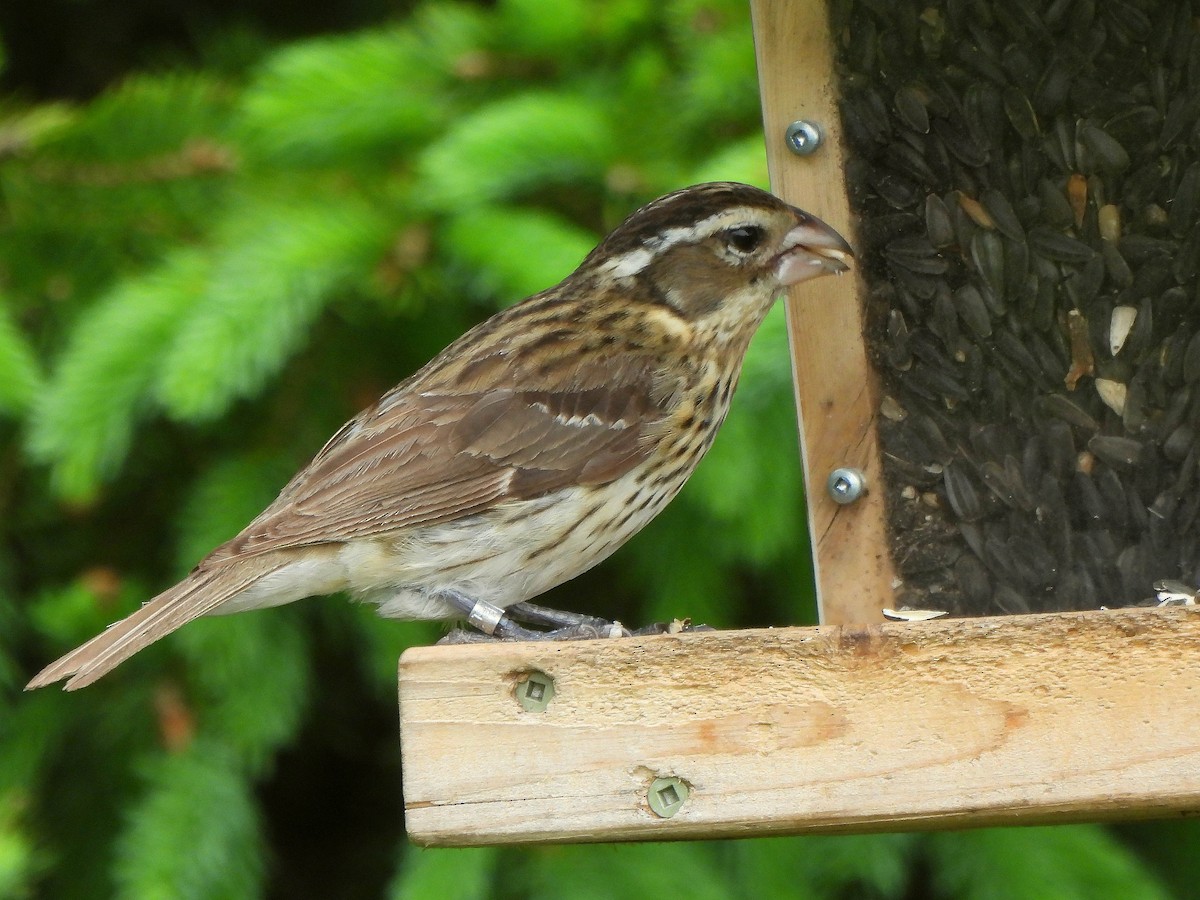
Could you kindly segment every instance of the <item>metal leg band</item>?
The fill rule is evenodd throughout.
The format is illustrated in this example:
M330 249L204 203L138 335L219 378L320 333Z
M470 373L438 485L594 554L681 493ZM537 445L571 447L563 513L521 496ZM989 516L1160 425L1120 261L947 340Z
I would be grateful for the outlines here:
M503 609L485 601L476 601L468 613L468 621L471 626L488 635L493 635L504 616Z

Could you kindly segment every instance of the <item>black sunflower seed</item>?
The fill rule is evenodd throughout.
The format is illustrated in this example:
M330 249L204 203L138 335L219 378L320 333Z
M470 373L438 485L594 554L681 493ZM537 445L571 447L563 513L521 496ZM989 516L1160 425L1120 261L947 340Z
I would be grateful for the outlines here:
M912 130L921 133L928 133L930 125L928 111L924 103L921 92L912 86L904 86L897 90L893 98L893 105L900 119Z
M943 484L948 502L955 515L964 522L972 522L982 517L983 509L977 488L963 467L958 464L945 465L943 472Z
M1008 87L1003 92L1003 104L1006 116L1013 128L1020 137L1026 140L1036 139L1040 133L1040 127L1037 116L1027 95L1022 89L1015 87Z
M1051 393L1039 397L1035 402L1035 406L1041 413L1061 420L1072 426L1091 432L1099 430L1099 423L1089 414L1073 401L1064 395L1056 393Z
M1200 162L1190 164L1183 174L1168 207L1168 225L1172 233L1178 237L1184 237L1196 222L1197 213L1200 209Z
M1175 96L1169 103L1167 107L1159 140L1161 147L1166 150L1174 146L1191 127L1200 114L1200 92Z
M935 248L946 248L955 242L955 233L950 214L943 200L937 195L932 193L927 196L925 204L925 216L926 234L928 239Z
M954 302L960 317L967 328L980 338L988 338L992 332L991 319L987 306L980 292L973 285L967 284L959 288L954 295Z
M981 230L973 236L970 246L970 254L972 267L981 280L985 290L981 293L993 315L1003 315L1006 311L1004 300L1005 274L1004 247L1001 237L994 231Z
M1181 284L1192 281L1200 270L1200 223L1196 223L1187 234L1179 248L1172 266L1172 273L1177 282Z
M1080 128L1080 142L1087 152L1091 166L1105 173L1120 173L1130 166L1130 157L1120 142L1098 126L1086 124Z
M1101 461L1114 468L1127 471L1136 466L1141 455L1143 446L1139 441L1129 438L1109 435L1097 435L1089 440L1088 449Z
M1031 612L1031 606L1026 597L1008 584L1001 584L996 590L993 597L993 602L1000 611L1013 615L1025 614Z
M1037 226L1028 233L1028 239L1031 249L1049 259L1060 262L1079 264L1088 262L1096 255L1095 251L1079 240L1047 226Z
M905 487L904 500L888 512L895 559L913 599L935 596L951 611L975 612L1094 607L1148 597L1154 579L1200 573L1200 393L1200 265L1200 55L1192 5L1150 0L1121 4L1081 0L1016 0L1000 6L979 0L948 0L919 11L875 0L835 0L831 13L838 39L848 192L860 222L861 270L870 283L866 336L883 388L879 419L885 482Z
M1123 287L1131 285L1133 281L1133 274L1129 265L1121 254L1116 242L1102 241L1101 254L1106 273L1113 283L1118 286Z
M1189 425L1179 425L1170 434L1163 445L1164 455L1170 460L1177 462L1182 461L1195 445L1195 433Z
M998 230L1004 235L1014 241L1023 242L1025 238L1025 232L1011 204L1006 196L997 190L990 189L983 192L980 200L986 210L991 216Z

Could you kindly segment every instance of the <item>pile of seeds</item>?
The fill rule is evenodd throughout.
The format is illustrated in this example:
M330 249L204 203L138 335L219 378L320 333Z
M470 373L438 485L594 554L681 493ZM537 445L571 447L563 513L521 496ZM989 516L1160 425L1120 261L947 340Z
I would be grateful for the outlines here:
M1178 0L921 0L832 0L831 13L837 49L851 201L859 218L858 246L869 288L865 322L868 349L880 378L879 420L893 557L904 585L897 603L970 615L1131 605L1153 596L1155 581L1174 578L1195 586L1200 575L1200 486L1196 435L1200 428L1200 44L1192 3Z

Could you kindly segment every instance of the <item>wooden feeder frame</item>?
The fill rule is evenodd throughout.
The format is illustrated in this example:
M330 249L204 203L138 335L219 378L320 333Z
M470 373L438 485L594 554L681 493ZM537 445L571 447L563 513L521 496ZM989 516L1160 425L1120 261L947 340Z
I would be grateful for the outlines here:
M821 616L819 627L667 635L611 641L493 644L411 648L400 661L400 705L406 824L414 842L435 846L544 842L740 837L821 830L854 831L1129 818L1200 812L1200 705L1191 672L1200 646L1200 619L1194 609L1142 609L881 624L880 608L892 605L894 578L887 545L876 432L876 387L863 344L858 280L844 276L793 288L787 307ZM824 4L813 0L751 0L771 182L776 194L816 212L839 230L851 235L829 25ZM868 493L852 505L838 506L825 493L826 478L840 466L863 471ZM824 136L818 152L802 158L789 151L783 137L791 121L818 122Z

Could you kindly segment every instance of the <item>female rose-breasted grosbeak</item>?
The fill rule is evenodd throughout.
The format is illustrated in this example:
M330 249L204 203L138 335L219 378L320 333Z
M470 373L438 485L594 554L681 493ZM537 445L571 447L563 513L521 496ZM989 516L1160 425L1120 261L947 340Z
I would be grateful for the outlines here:
M556 623L554 615L524 602L598 564L651 520L676 495L711 444L727 412L748 343L778 294L788 285L844 269L849 245L822 221L756 188L732 182L693 186L651 202L628 217L560 284L499 313L465 334L409 379L343 426L261 515L199 563L187 578L36 675L29 689L67 678L68 691L93 682L140 649L198 616L261 608L343 590L378 604L382 616L412 619L465 617L484 632L513 637L534 637L503 612L516 604L538 613L526 620Z

